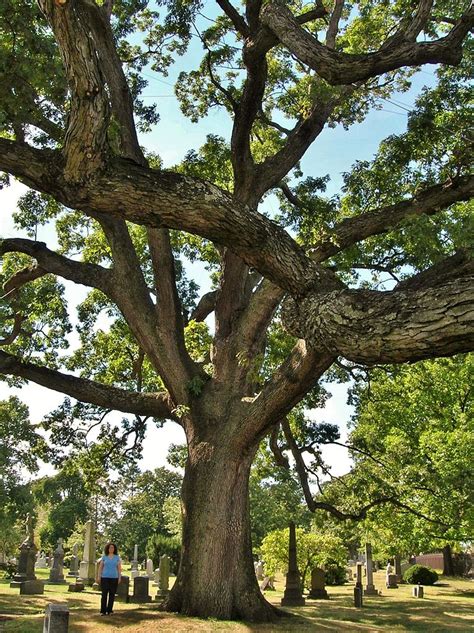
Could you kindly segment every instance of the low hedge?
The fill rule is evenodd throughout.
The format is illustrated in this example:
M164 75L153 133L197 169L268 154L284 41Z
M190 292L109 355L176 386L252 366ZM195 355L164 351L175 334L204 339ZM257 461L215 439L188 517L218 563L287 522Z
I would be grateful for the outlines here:
M438 580L438 574L432 568L417 564L407 569L403 575L403 580L409 584L432 585Z

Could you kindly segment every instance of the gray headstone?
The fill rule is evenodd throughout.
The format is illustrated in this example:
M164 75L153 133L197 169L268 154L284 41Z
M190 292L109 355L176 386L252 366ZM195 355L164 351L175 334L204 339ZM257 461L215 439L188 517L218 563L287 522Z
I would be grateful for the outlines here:
M363 606L363 591L361 587L355 586L354 589L354 606L357 608L362 608Z
M80 592L84 590L85 589L85 585L79 580L78 580L74 583L69 584L68 589L69 592Z
M132 561L131 562L131 572L138 570L138 546L136 543L134 546L134 556ZM134 577L135 577L132 572L132 579Z
M169 590L170 562L169 556L165 554L160 557L159 574L159 579L158 581L159 585L159 589L162 596L164 592L168 592Z
M295 525L292 521L289 526L290 530L289 539L289 567L288 572L286 575L286 583L284 595L281 601L282 606L305 606L305 600L302 594L301 579L297 564L296 533Z
M85 534L83 558L80 564L79 577L84 584L89 585L93 585L95 581L95 558L96 554L95 537L95 527L93 521L90 520L85 523Z
M118 601L122 601L128 604L129 600L129 594L130 576L121 575L121 582L118 584L117 589L116 597Z
M149 578L153 578L154 571L153 568L153 563L152 559L147 559L146 564L146 574Z
M146 576L138 576L134 578L134 586L133 595L130 600L131 602L138 603L143 603L151 601L151 597L148 593L149 589L149 578Z
M29 595L44 594L44 582L41 580L28 580L20 583L20 595Z
M365 549L366 553L366 585L364 591L364 595L371 596L377 596L378 592L375 588L373 581L373 574L372 551L372 547L370 543L366 543Z
M311 577L311 589L308 597L315 599L329 599L329 596L325 588L325 571L320 568L316 568L312 570Z
M69 617L69 609L67 605L53 604L48 604L45 611L45 616L43 629L43 633L68 633Z
M62 545L62 540L60 537L57 542L57 547L54 552L53 561L53 565L50 572L50 576L48 582L51 584L65 584L63 571L64 551Z
M416 598L424 598L424 587L420 585L419 585L412 587L412 596Z
M360 588L361 590L362 588L362 573L363 563L357 561L356 566L356 581L355 586Z
M270 590L275 590L274 583L274 578L271 576L266 576L263 580L260 585L260 589L261 591Z
M255 566L256 575L258 580L263 580L264 576L264 566L262 561L258 561L256 565Z
M73 547L71 558L69 571L67 575L69 576L67 577L77 577L78 575L79 562L78 551L78 544L76 543Z
M386 578L386 586L389 590L390 589L398 588L397 579L397 575L395 574L388 574Z

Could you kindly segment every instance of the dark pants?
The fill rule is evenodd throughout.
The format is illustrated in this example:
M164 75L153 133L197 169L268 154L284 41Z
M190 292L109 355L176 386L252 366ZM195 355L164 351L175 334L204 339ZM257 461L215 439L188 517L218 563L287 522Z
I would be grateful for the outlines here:
M110 614L113 610L113 606L118 584L118 579L112 578L102 577L100 582L101 588L101 607L100 612L105 614L106 613Z

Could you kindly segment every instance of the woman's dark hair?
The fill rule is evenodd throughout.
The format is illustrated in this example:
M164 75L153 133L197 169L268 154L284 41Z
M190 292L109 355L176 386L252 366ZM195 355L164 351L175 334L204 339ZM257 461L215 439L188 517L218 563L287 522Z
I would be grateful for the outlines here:
M109 554L109 547L112 545L114 548L114 552L112 552L116 555L118 554L118 550L116 544L111 542L110 542L106 544L104 550L104 554L107 555Z

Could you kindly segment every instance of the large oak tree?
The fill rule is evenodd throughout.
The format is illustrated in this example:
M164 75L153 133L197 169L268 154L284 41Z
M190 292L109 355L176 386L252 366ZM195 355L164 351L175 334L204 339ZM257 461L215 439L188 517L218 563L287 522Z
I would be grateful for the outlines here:
M188 452L182 495L184 524L181 566L166 608L190 615L270 620L276 613L259 592L251 556L248 499L249 468L260 441L301 401L339 356L357 363L400 363L472 350L474 341L473 264L465 243L467 233L445 226L467 224L467 205L474 187L461 130L440 124L443 104L429 118L427 152L412 160L410 150L396 154L384 176L380 165L367 165L347 184L349 196L328 201L317 195L323 182L308 178L295 187L300 160L325 127L361 120L373 104L407 82L411 71L424 63L462 68L465 42L474 20L474 11L464 2L433 1L280 3L249 0L242 7L218 0L213 25L200 32L205 56L200 66L181 76L176 88L184 112L195 120L217 105L228 112L233 126L229 144L210 138L207 148L174 171L155 168L139 145L136 125L152 125L155 114L140 101L141 70L149 63L164 71L172 56L184 51L203 5L199 2L163 2L165 15L159 18L145 0L37 0L4 1L0 14L2 68L0 169L37 191L23 204L23 225L56 217L61 239L57 250L33 239L13 238L1 242L5 263L4 327L0 371L16 380L30 380L91 405L136 415L136 437L143 436L144 419L173 420L185 430ZM81 376L64 371L65 360L47 344L59 344L68 326L57 277L90 287L97 307L82 310L89 325L104 306L115 323L113 335L130 351L129 381L121 364L95 367L87 356L88 338L68 366L83 369ZM182 273L174 258L186 239L180 231L194 235L194 252L206 252L218 268L217 286L190 312L183 310ZM438 250L416 264L408 255L417 230L428 219L438 219ZM271 372L264 351L278 315L295 343ZM406 277L389 290L355 283L358 255L360 268L403 272ZM188 328L213 313L215 325L208 357L193 353ZM278 223L257 209L263 198L271 191L280 191L283 212ZM102 362L115 359L119 345L108 346ZM285 219L301 232L297 240L285 228ZM377 185L363 180L373 173L382 175ZM139 27L144 31L140 45L132 36ZM83 258L72 255L79 244ZM206 152L213 143L213 162Z

